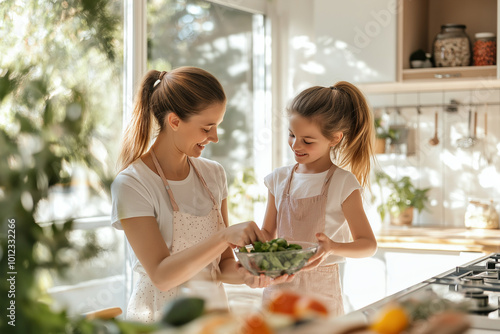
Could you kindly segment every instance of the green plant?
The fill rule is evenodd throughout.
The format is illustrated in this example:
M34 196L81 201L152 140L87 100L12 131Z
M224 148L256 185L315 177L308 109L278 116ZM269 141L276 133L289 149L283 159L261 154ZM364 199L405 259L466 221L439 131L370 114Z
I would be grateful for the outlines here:
M416 187L408 176L405 176L397 180L395 180L385 173L380 171L375 173L375 183L379 186L381 194L382 202L377 208L382 221L383 221L387 213L397 217L405 210L412 207L416 209L419 213L426 208L429 199L428 196L428 192L431 188L425 188L421 189ZM383 188L387 188L390 190L390 194L386 198L383 193Z
M253 168L248 167L237 173L229 187L229 193L228 197L232 199L228 203L230 222L237 222L249 220L254 215L253 210L254 204L260 202L265 202L265 196L259 193L257 182Z
M107 63L115 59L114 38L119 20L107 10L110 0L52 1L20 2L11 0L3 2L0 11L3 33L0 57L0 257L0 267L3 273L0 285L0 307L3 311L0 323L0 333L63 333L146 332L146 327L114 320L102 321L70 316L66 311L53 309L51 300L40 279L49 270L62 275L71 264L94 258L101 251L91 233L82 245L72 243L69 237L74 221L45 221L43 225L36 217L37 211L55 187L68 188L78 166L86 166L96 181L90 185L94 191L108 191L110 180L101 156L96 154L95 144L101 140L96 130L103 123L99 116L103 112L93 104L93 93L78 74L88 71L87 76L100 69L90 66L80 66L72 56ZM85 54L78 53L71 43L75 40L87 50ZM25 9L31 22L18 19ZM20 32L18 22L24 25Z
M392 141L396 142L399 138L399 132L396 130L391 128L387 129L383 126L382 122L382 118L379 117L374 119L376 133L376 137L380 139L389 139Z

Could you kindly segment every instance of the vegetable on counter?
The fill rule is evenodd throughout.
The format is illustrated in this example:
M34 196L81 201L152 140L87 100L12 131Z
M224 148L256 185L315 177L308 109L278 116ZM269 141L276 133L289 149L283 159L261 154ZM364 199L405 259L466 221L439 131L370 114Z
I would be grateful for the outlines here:
M205 300L201 298L195 297L181 297L171 301L165 305L163 312L162 322L167 325L172 326L181 326L201 316L204 312Z

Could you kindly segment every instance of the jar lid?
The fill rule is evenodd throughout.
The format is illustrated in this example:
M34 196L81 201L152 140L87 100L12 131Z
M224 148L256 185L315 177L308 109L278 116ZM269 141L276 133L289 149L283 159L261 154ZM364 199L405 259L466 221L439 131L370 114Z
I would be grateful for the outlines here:
M478 32L480 33L476 33L475 36L476 39L483 38L491 38L496 37L496 34L491 32Z
M453 24L449 23L451 24L445 24L441 26L442 29L447 28L455 28L466 29L466 25L462 24Z

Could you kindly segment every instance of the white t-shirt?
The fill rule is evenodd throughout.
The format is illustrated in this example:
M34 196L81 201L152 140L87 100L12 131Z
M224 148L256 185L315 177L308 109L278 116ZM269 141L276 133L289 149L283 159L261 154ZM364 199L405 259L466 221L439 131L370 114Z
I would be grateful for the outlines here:
M337 167L334 172L328 188L326 209L325 216L325 228L324 232L331 240L338 242L348 242L350 237L350 232L349 227L342 211L342 204L353 191L362 188L354 175L350 172ZM316 196L320 194L326 176L328 171L314 174L307 174L295 172L290 187L290 197L298 199ZM275 204L277 209L284 192L287 180L291 172L295 165L291 165L278 168L264 178L264 182L266 186L275 198ZM344 262L345 258L337 256L331 256L324 264Z
M152 171L142 160L138 159L124 170L118 174L111 186L112 204L111 220L112 226L118 229L123 229L120 220L122 219L145 216L152 216L156 218L163 238L170 249L172 242L173 221L172 208L168 194L159 175ZM190 172L184 180L178 181L168 181L180 211L194 215L201 216L207 215L212 208L213 204L208 193L197 176L193 168L190 168ZM219 163L203 158L191 158L192 162L202 176L213 195L219 207L227 195L227 183L225 171ZM134 268L138 261L132 253L132 268Z

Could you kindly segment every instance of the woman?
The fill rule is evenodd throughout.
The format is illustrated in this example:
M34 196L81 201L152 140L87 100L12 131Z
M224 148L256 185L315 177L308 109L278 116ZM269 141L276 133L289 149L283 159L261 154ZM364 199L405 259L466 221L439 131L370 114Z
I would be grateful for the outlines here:
M287 276L273 281L263 276L256 277L237 267L231 248L243 246L258 240L264 240L262 233L253 221L228 226L227 183L224 170L219 163L200 157L206 145L218 142L217 128L223 119L226 107L226 97L222 87L216 78L202 69L191 67L181 67L168 72L152 70L145 75L139 90L131 121L125 132L120 158L120 172L112 184L112 223L115 228L123 229L133 252L133 268L139 278L133 290L127 311L127 319L149 322L157 321L161 316L161 310L165 302L179 294L181 285L193 280L215 281L214 300L225 298L221 282L236 283L245 283L251 287L262 287L287 280ZM158 134L153 144L149 147L153 122L158 126Z

